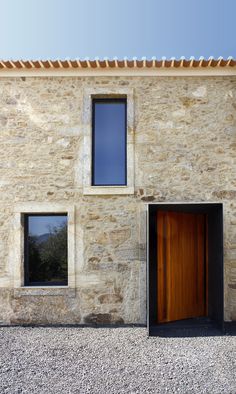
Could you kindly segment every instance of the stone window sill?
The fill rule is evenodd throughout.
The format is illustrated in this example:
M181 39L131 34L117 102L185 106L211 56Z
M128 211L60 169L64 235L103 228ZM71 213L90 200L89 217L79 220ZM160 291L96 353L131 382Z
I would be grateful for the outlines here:
M73 288L66 286L55 286L35 287L37 286L32 287L28 286L30 287L25 287L15 288L14 291L14 296L18 298L18 297L27 296L65 296L70 298L74 298L76 294L75 295L76 291L75 288Z
M124 186L92 186L88 187L84 187L83 194L86 195L125 195L134 194L134 187Z

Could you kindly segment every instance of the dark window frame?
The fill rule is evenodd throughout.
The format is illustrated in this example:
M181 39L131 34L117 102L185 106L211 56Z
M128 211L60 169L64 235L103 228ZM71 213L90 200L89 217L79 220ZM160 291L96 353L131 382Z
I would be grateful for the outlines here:
M92 174L91 185L93 186L114 187L120 186L121 187L126 187L127 185L127 97L123 97L111 98L107 97L99 98L94 97L93 99L92 97L92 164L91 162ZM95 153L95 149L94 145L95 137L95 104L100 102L105 103L115 103L120 102L125 104L125 161L124 165L125 169L125 182L121 184L104 184L96 183L95 185L95 159L94 161Z
M28 246L29 226L29 217L34 216L50 216L48 217L55 216L65 216L67 219L67 247L68 245L68 214L67 212L63 213L39 213L35 213L31 212L29 213L25 213L24 216L23 220L24 226L24 286L27 287L35 287L39 286L43 287L58 286L68 286L68 249L67 252L67 280L58 282L57 281L45 282L33 282L29 280L29 250Z

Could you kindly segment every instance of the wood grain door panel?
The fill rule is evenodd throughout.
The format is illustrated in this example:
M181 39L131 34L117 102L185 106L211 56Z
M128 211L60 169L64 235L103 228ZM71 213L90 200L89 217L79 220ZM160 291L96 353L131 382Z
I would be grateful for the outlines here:
M164 211L158 211L157 218L157 244L158 280L157 278L158 288L157 294L158 322L160 323L196 317L205 316L205 229L205 215L201 214Z

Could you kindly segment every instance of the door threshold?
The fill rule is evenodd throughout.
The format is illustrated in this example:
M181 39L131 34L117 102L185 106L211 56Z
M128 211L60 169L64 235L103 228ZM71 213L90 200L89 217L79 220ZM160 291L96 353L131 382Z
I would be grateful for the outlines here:
M206 317L197 318L187 319L165 323L156 324L149 327L149 336L172 337L185 337L208 336L216 336L223 335L223 329L214 321Z

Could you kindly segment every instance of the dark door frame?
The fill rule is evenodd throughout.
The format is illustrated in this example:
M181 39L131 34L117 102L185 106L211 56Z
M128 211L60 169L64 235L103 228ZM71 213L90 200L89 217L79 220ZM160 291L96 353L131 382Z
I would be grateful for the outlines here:
M148 204L147 229L147 326L149 335L155 335L155 329L161 326L157 322L157 234L157 213L159 209L163 210L194 213L203 213L207 214L208 220L208 304L208 316L211 321L222 330L224 329L224 273L223 250L223 203L208 203L154 203Z

